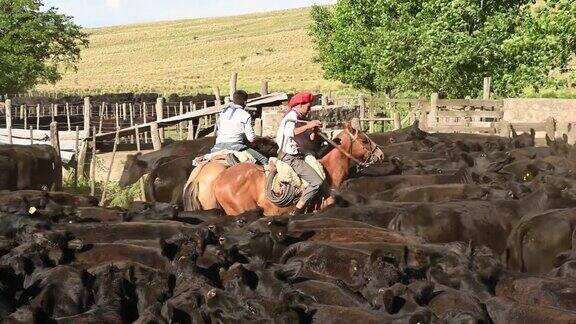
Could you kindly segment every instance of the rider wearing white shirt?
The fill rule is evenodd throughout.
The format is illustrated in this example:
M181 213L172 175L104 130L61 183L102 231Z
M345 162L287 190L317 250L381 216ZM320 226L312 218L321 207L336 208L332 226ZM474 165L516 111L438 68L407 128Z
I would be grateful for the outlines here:
M219 116L217 137L215 146L210 150L213 152L224 150L246 151L252 155L260 164L264 165L268 164L268 160L265 156L244 144L244 138L251 143L256 139L252 124L252 118L248 112L244 110L248 97L247 93L242 90L234 92L233 99L233 103L226 105L222 110Z

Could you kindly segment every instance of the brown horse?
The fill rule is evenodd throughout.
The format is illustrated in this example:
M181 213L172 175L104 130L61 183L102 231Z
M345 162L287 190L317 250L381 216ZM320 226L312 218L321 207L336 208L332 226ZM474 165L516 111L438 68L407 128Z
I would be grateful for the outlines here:
M259 208L263 209L265 215L270 216L285 214L293 209L295 205L282 208L275 205L266 198L265 191L266 176L262 166L246 163L242 163L228 168L217 162L205 163L202 167L196 168L189 178L184 190L184 206L187 211L223 208L227 215L234 216ZM326 172L328 182L331 188L337 189L347 177L351 166L355 160L364 163L382 158L383 154L376 144L372 141L362 132L351 127L349 123L345 123L343 132L338 135L334 141L335 145L320 161Z

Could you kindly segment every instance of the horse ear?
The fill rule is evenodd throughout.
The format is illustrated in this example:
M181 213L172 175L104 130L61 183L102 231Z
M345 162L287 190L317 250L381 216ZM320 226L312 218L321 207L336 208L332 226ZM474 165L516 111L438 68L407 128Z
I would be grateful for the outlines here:
M518 136L516 132L515 129L511 124L510 128L511 128L513 138L519 137Z
M530 130L530 134L533 139L535 139L535 131L532 127Z
M565 132L563 135L563 138L564 142L568 143L568 136Z
M346 121L343 121L345 122L342 122L342 126L344 129L349 131L353 129L353 128L350 122Z

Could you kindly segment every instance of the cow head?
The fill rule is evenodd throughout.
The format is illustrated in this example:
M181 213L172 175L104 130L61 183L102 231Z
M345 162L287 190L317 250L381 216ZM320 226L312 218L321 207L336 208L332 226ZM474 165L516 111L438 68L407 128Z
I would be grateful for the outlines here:
M148 164L144 161L140 160L142 153L138 153L135 155L128 155L119 183L120 187L125 187L134 183L140 179L143 175L147 173Z
M513 127L511 127L512 133L513 139L512 137L511 145L513 148L517 148L532 147L535 145L535 130L531 128L529 133L523 133L522 135L518 135Z

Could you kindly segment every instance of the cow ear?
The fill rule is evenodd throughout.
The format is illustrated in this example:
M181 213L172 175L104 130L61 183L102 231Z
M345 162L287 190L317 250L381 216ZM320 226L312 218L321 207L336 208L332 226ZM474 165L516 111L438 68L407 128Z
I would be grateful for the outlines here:
M554 143L549 137L546 133L546 136L545 137L547 146L551 147Z
M170 261L174 260L179 248L176 244L170 243L163 239L160 239L160 245L162 253L163 256L167 257Z
M513 126L510 126L512 133L513 138L519 137L518 136Z
M93 287L96 277L84 269L81 274L81 279L83 286L89 288Z

